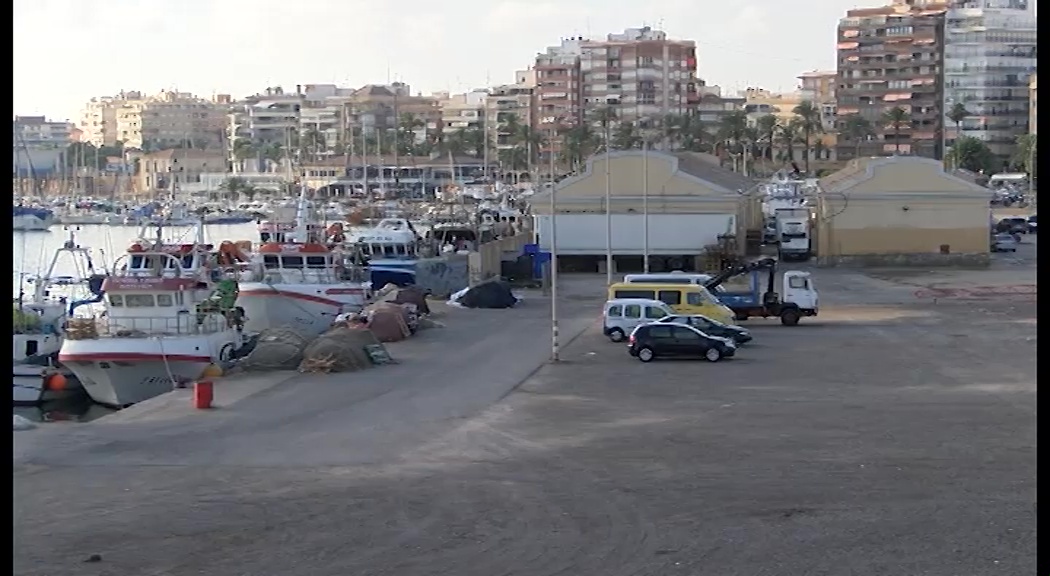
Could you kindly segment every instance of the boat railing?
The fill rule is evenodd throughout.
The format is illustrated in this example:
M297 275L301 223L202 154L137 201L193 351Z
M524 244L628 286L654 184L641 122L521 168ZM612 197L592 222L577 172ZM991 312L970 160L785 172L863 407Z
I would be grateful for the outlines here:
M66 338L73 340L81 340L103 338L140 338L210 334L221 332L231 327L231 321L221 314L216 313L196 314L186 311L175 317L125 317L75 318L69 320L65 334Z

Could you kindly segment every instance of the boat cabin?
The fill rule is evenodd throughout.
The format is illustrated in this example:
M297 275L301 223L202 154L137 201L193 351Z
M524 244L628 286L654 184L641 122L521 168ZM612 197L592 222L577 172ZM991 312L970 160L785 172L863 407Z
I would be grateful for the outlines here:
M268 221L260 224L258 227L260 242L264 244L269 243L280 243L291 242L291 235L296 229L295 223L273 222ZM306 224L307 234L310 239L319 239L324 237L325 233L325 227L319 224Z
M103 323L103 333L110 336L170 335L217 332L228 328L227 318L221 314L209 314L206 305L217 293L211 285L196 277L183 275L182 255L157 252L125 255L129 262L126 267L118 267L114 275L106 279L103 285L107 306L107 313ZM136 265L149 262L148 266Z
M314 242L304 243L287 242L283 243L270 242L260 246L257 264L260 268L264 281L274 283L327 283L337 280L337 274L343 269L342 255L331 251L326 245Z
M417 241L418 237L413 227L407 220L400 218L388 218L380 221L375 228L362 231L354 236L352 240L361 255L370 260L387 259L408 260L417 258Z
M147 247L140 243L135 243L128 249L128 253L120 258L114 263L115 269L120 276L131 277L149 277L172 278L195 277L207 264L214 246L210 245L180 244L165 244L151 247Z

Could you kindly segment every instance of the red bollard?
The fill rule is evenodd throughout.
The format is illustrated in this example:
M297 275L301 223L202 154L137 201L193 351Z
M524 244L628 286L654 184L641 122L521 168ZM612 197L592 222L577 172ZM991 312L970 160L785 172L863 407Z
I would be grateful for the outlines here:
M193 404L196 409L208 409L212 407L213 395L213 383L206 380L204 381L199 381L194 384L193 397Z

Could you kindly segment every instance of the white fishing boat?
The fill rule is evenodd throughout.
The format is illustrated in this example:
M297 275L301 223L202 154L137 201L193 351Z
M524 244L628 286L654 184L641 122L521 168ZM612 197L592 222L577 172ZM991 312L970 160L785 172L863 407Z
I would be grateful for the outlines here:
M300 195L291 231L278 224L266 223L266 236L252 258L252 265L242 272L238 303L245 312L247 329L253 332L276 327L290 327L307 335L317 335L327 329L339 314L358 311L366 305L371 294L370 284L354 277L354 268L347 256L338 245L329 246L323 237L324 229L309 221L309 207L304 190Z
M18 405L33 405L82 393L81 386L67 369L59 364L57 358L63 339L65 321L71 312L82 306L94 304L102 299L102 286L105 275L96 271L88 249L77 245L71 232L69 239L55 254L45 275L31 280L34 286L32 297L28 301L23 293L15 302L13 329L13 404ZM63 256L71 258L75 276L56 276L56 269Z
M215 257L211 247L201 242L202 226L198 225L198 241L191 244L167 244L160 241L160 232L155 243L141 242L134 244L114 265L114 273L104 282L107 310L102 318L72 318L58 359L74 373L94 401L107 406L125 407L169 391L174 387L195 381L210 364L230 361L244 344L243 311L235 306L238 287L235 279L218 277L218 271L210 266Z
M385 218L372 228L358 230L349 236L348 241L363 257L367 263L369 278L372 286L381 287L389 283L401 286L415 284L416 276L416 266L419 256L417 252L420 238L412 224L404 218Z

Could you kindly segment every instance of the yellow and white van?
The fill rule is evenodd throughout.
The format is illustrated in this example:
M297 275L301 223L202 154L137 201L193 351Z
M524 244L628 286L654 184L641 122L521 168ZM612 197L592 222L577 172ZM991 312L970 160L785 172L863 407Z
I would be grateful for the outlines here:
M685 314L700 314L729 325L734 324L734 313L717 299L704 286L695 284L625 283L615 283L608 287L607 300L626 298L656 300L662 301L678 313Z

